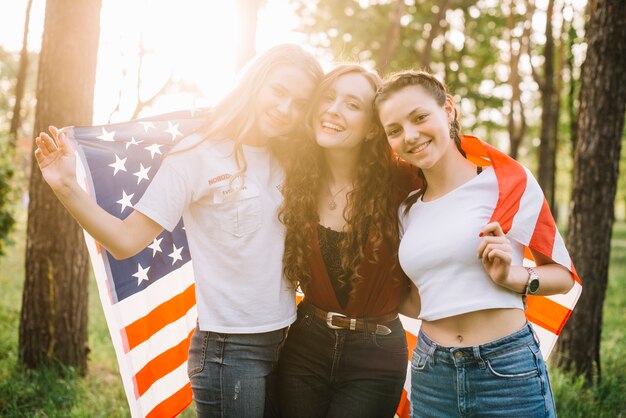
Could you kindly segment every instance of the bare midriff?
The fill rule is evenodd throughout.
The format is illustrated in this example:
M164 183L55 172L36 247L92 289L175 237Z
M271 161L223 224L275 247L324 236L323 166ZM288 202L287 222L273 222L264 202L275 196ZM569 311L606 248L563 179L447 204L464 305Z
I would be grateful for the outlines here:
M491 309L476 311L432 321L423 321L421 326L424 333L436 343L442 346L472 346L484 344L506 336L522 329L526 322L525 313L520 309L506 308L508 309Z

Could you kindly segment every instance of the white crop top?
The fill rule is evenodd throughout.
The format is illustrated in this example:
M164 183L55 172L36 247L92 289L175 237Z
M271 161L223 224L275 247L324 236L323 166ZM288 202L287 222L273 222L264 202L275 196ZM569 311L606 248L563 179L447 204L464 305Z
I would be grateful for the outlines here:
M523 308L521 295L495 284L483 269L482 262L476 255L481 238L479 232L490 220L498 199L498 184L493 168L488 166L483 172L459 187L437 199L427 202L418 199L405 216L405 204L400 207L400 227L402 236L399 248L399 264L417 287L421 300L420 319L431 321L474 311L496 308ZM512 265L522 265L524 246L511 240L513 248Z

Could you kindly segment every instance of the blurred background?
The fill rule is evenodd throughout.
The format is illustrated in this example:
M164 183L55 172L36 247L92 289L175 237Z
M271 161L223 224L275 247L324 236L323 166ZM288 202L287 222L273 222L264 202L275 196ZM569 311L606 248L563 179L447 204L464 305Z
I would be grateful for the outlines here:
M317 56L325 69L340 61L360 62L384 76L399 69L428 69L446 82L461 111L461 128L512 155L532 170L541 185L583 281L583 296L559 341L551 375L561 417L626 416L626 333L626 303L623 288L626 283L626 182L620 173L626 96L626 7L623 0L320 0L124 0L14 0L0 3L0 253L0 264L0 416L127 416L128 412L107 331L91 280L85 282L85 327L85 358L69 359L48 345L34 363L27 361L25 317L30 305L55 303L36 291L47 281L37 273L48 262L45 248L59 247L59 241L69 241L44 225L55 224L74 228L37 177L30 175L33 137L50 122L61 125L111 123L183 109L211 106L231 88L241 67L255 54L279 43L296 42ZM89 270L65 267L68 283L77 283L72 275L86 276ZM80 97L70 104L65 96ZM78 58L64 58L67 50Z

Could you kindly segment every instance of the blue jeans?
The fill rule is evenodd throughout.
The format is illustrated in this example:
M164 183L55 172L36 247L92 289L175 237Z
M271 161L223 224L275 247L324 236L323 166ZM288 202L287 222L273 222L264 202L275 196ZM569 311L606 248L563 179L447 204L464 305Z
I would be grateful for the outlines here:
M544 360L540 352L536 336L528 323L524 328L510 335L482 345L469 347L440 347L421 331L411 362L411 417L556 417L555 406Z
M369 334L365 331L354 331L328 328L325 322L303 309L301 304L298 310L298 318L290 328L279 362L278 371L278 389L282 418L296 417L300 418L339 417L379 418L393 417L397 408L405 380L408 364L408 351L405 333L399 318L385 324L393 331L388 335Z
M189 349L188 372L198 417L231 417L235 418L248 417L263 417L266 399L266 383L278 360L280 350L286 336L286 328L270 332L250 334L229 334L201 331L196 327ZM273 387L267 387L267 392L273 391Z

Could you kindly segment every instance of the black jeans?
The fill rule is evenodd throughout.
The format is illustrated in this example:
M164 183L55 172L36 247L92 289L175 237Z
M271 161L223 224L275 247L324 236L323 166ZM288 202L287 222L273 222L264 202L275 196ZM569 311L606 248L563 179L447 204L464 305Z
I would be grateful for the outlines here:
M408 350L405 332L399 318L386 324L392 331L388 336L340 329L330 329L324 321L307 312L301 306L298 311L298 318L290 328L278 363L278 387L282 418L354 417L364 418L368 417L377 418L394 417L405 382L408 364Z

